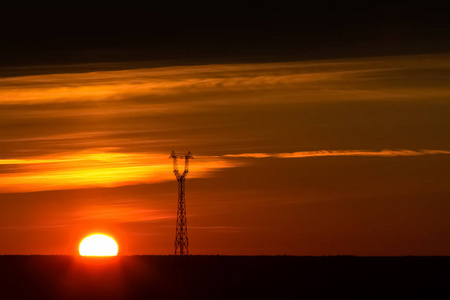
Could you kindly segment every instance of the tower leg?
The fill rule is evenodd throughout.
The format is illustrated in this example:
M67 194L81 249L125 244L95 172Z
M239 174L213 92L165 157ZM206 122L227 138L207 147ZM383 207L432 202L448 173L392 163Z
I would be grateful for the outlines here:
M178 196L177 219L176 227L175 250L175 255L188 255L188 246L187 223L186 217L185 194L185 177L181 176L178 180Z

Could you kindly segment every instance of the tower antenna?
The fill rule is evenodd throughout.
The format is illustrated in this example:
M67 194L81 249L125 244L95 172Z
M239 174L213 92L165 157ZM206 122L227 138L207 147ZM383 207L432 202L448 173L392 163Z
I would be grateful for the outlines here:
M173 159L173 171L178 182L178 198L177 215L175 244L175 255L189 255L188 248L187 222L186 217L185 192L185 179L189 171L189 160L194 158L190 151L185 155L181 155L177 156L173 150L170 157L168 157ZM185 159L185 169L181 175L178 170L178 164L177 159Z

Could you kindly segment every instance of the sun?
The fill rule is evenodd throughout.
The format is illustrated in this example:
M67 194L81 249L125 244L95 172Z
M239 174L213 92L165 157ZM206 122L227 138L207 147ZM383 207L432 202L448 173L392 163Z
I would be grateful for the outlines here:
M81 256L116 256L118 253L118 246L114 239L106 235L102 234L93 234L83 239L79 246L79 252Z

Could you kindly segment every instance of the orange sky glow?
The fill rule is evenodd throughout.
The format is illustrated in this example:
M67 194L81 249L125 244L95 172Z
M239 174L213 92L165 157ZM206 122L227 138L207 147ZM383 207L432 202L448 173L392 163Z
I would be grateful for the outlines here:
M450 255L448 216L450 210L448 184L450 177L449 103L450 55L406 56L275 63L205 65L99 71L82 71L83 67L38 75L0 78L0 109L2 116L0 131L0 237L4 242L0 254L74 254L81 238L91 232L102 232L117 237L121 254L171 254L175 229L177 188L169 155L172 150L193 153L186 194L190 250L193 254L396 255Z

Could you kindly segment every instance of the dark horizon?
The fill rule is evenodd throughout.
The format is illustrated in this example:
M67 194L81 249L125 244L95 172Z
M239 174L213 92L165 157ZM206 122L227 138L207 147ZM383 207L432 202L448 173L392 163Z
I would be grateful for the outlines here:
M2 269L0 276L0 286L4 295L17 299L140 299L150 297L161 299L227 299L239 297L278 298L290 297L295 294L307 299L328 299L332 297L351 299L407 299L421 297L428 299L441 299L448 297L450 289L449 271L450 257L439 257L417 258L412 257L398 258L312 257L268 257L180 256L164 257L142 256L115 258L106 263L99 260L64 257L8 257L0 256L0 265Z

